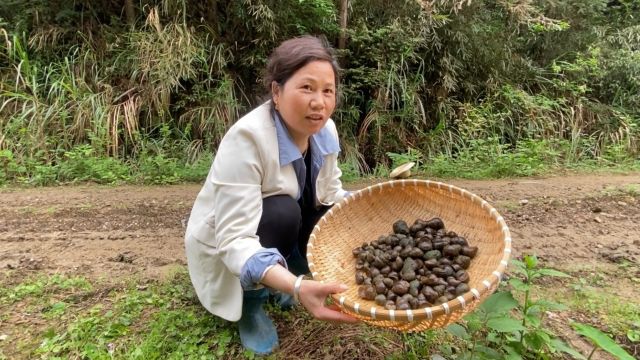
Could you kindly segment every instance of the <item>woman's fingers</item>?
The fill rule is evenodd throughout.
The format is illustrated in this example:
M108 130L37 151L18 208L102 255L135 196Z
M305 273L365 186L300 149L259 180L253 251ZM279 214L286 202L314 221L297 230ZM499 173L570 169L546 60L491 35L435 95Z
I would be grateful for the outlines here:
M320 283L321 287L321 291L322 291L328 296L332 294L336 294L341 293L347 290L348 288L346 285L337 283L325 284Z
M328 307L323 307L315 314L314 314L317 319L326 321L337 322L354 323L359 320L347 314L332 309Z
M337 306L333 305L325 306L326 297L332 294L340 293L346 290L347 286L335 283L329 284L324 284L314 281L310 281L305 283L301 288L301 302L312 314L316 318L321 320L337 322L346 322L350 323L357 322L357 319L347 314L341 312Z

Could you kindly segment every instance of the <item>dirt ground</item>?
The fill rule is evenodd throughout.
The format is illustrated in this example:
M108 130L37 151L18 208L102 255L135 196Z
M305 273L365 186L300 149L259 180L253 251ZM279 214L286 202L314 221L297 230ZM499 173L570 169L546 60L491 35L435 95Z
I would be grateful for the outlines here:
M78 274L93 279L115 281L134 275L153 279L162 278L173 266L186 264L183 245L183 235L190 208L199 190L200 184L171 186L126 186L110 187L91 185L65 187L0 190L0 269L15 269L17 275L7 283L16 283L33 272ZM640 173L622 175L582 175L488 181L447 181L475 193L494 205L506 220L513 234L514 257L524 253L536 253L546 264L566 270L613 269L620 263L640 264ZM618 288L632 301L640 301L640 290L625 283ZM355 190L364 184L355 184L346 187Z

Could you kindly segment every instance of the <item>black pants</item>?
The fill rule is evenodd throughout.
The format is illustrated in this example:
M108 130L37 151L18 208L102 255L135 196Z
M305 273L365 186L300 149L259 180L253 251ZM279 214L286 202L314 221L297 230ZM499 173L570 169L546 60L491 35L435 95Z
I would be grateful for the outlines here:
M277 195L263 199L263 211L257 232L262 246L266 248L276 248L285 258L291 271L299 274L308 273L306 257L306 249L309 237L316 223L331 206L322 206L318 209L311 207L301 207L298 202L288 195Z

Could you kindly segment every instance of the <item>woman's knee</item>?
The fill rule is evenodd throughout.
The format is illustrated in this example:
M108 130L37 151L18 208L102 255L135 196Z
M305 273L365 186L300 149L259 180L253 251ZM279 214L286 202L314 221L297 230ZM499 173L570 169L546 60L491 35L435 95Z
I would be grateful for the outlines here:
M287 195L277 195L263 199L263 211L258 230L258 234L261 244L266 247L276 247L286 257L297 242L298 233L300 228L302 216L300 208L296 200Z
M276 195L263 199L263 211L262 218L266 221L272 221L283 226L288 228L293 227L298 227L301 221L302 217L300 208L296 200L287 195Z

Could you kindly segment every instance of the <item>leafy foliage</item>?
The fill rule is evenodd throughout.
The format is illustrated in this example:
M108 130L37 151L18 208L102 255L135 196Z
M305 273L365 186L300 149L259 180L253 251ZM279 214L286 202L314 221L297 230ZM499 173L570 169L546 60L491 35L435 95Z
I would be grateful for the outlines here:
M595 344L596 348L600 348L613 355L618 359L625 360L630 360L634 358L623 349L617 344L608 336L601 331L591 326L585 324L577 323L573 323L572 325L577 332L581 335L586 337L590 340Z
M638 0L611 1L599 0L523 1L399 0L391 7L386 1L350 1L347 46L338 53L343 68L340 107L335 115L342 137L342 159L355 174L375 173L391 166L388 153L420 152L425 167L445 176L458 167L470 177L530 175L555 167L589 163L637 165L640 146L640 21L636 15L640 5ZM211 154L232 122L264 99L260 73L272 48L284 39L303 34L319 35L336 45L339 35L337 0L258 0L224 1L150 0L141 2L9 0L0 6L0 182L43 184L59 181L148 181L149 176L123 172L122 163L137 172L167 159L166 166L188 166ZM92 157L113 159L86 167L87 174L70 155L90 148ZM186 180L171 169L152 176L150 182L172 182ZM481 174L471 174L469 169L491 166ZM97 175L91 168L114 167ZM68 167L60 177L58 166Z
M498 358L513 359L549 359L561 353L565 353L577 359L586 358L558 338L548 329L544 326L543 317L546 311L564 309L563 305L544 300L532 300L531 292L534 281L543 277L568 277L568 275L553 269L539 267L537 257L526 255L522 261L513 260L514 270L520 277L513 277L508 281L514 293L523 295L523 300L518 300L511 292L503 291L495 293L485 300L475 312L466 316L464 324L452 324L446 329L452 334L463 341L457 359L494 359ZM444 353L452 354L452 348L444 346Z

